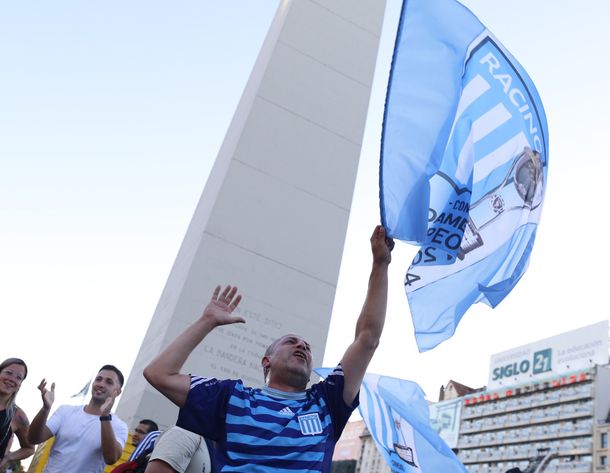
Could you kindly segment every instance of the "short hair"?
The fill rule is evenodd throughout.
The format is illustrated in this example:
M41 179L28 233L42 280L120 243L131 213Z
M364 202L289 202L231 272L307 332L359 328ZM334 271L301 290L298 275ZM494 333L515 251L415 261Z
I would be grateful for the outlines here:
M149 427L148 433L159 430L157 423L152 420L148 419L143 419L138 423L146 425Z
M264 357L268 357L272 355L275 350L277 346L283 338L294 336L301 339L303 338L294 334L289 333L283 335L272 342L267 348L264 354ZM263 367L263 373L265 385L267 383L267 379L269 372L269 368Z
M124 383L124 377L122 373L117 367L113 365L108 364L103 366L97 371L99 372L103 370L107 370L115 372L118 378L120 386L122 387Z
M275 349L282 338L284 338L284 336L281 337L273 341L267 348L264 354L264 356L270 356L275 350Z
M264 354L264 357L268 357L268 356L272 355L279 342L283 337L283 336L273 341L267 348ZM267 379L269 372L269 368L265 367L263 367L263 371L264 381L265 385L267 383Z

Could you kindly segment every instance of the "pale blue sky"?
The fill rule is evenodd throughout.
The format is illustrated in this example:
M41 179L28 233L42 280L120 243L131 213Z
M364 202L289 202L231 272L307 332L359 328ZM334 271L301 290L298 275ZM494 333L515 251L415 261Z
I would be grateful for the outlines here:
M113 362L128 373L262 41L277 6L277 1L108 1L96 3L61 0L50 2L13 2L0 5L0 307L5 333L1 357L21 356L31 368L18 399L31 419L40 405L35 387L43 375L57 382L58 398L77 392L102 363ZM524 66L538 87L548 116L550 140L549 187L539 235L527 275L497 310L479 306L466 315L455 337L427 354L417 354L402 280L415 248L399 243L392 267L387 330L370 370L419 382L432 400L449 378L474 386L485 385L490 354L608 318L605 269L610 263L606 250L605 196L610 168L607 148L610 62L607 20L610 16L608 0L566 1L464 1ZM400 2L388 0L385 25L344 257L325 362L334 365L346 346L335 342L344 327L352 327L364 296L370 261L367 237L379 219L377 181L378 147L386 84Z

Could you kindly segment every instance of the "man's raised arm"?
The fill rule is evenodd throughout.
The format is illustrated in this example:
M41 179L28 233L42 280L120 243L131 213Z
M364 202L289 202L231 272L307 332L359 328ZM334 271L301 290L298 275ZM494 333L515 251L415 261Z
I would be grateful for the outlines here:
M373 261L366 298L356 325L355 339L346 351L341 361L344 374L344 383L343 398L347 405L351 405L359 391L361 383L369 363L379 343L385 320L387 303L388 281L387 273L389 264L391 260L391 251L394 244L392 240L387 238L384 227L380 225L376 227L370 240L373 257Z
M180 335L144 369L144 375L149 383L179 407L183 406L186 400L190 386L190 379L188 375L179 373L191 353L212 330L217 326L235 323L242 323L246 321L241 317L233 316L232 313L240 302L241 296L237 294L237 288L228 286L220 293L221 287L217 285L210 302L205 308L200 318L190 326Z
M111 396L108 397L100 407L100 418L101 448L104 461L107 465L112 465L120 459L122 453L123 447L116 437L111 421L107 420L102 421L101 417L107 417L110 415L113 404L121 389L114 391Z

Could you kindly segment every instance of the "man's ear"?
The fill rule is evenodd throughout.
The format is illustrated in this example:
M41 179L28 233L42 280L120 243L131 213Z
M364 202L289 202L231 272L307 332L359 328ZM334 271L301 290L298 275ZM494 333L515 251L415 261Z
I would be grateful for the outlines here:
M265 369L269 367L270 365L270 360L268 356L264 356L261 360L261 366Z

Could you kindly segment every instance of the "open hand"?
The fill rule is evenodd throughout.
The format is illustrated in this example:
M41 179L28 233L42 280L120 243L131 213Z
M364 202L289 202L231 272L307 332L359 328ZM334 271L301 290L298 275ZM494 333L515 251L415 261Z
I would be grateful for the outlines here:
M54 403L55 395L54 391L55 387L55 383L51 384L50 390L46 390L47 381L43 378L38 387L41 393L44 408L50 409L53 403Z
M237 323L245 323L245 318L231 315L236 308L241 300L241 295L237 295L237 287L227 285L221 293L221 286L216 286L210 302L204 309L202 317L209 320L213 321L215 326Z
M112 408L115 400L119 393L119 391L117 390L113 390L112 394L104 401L100 407L101 414L100 415L104 416L110 414Z

